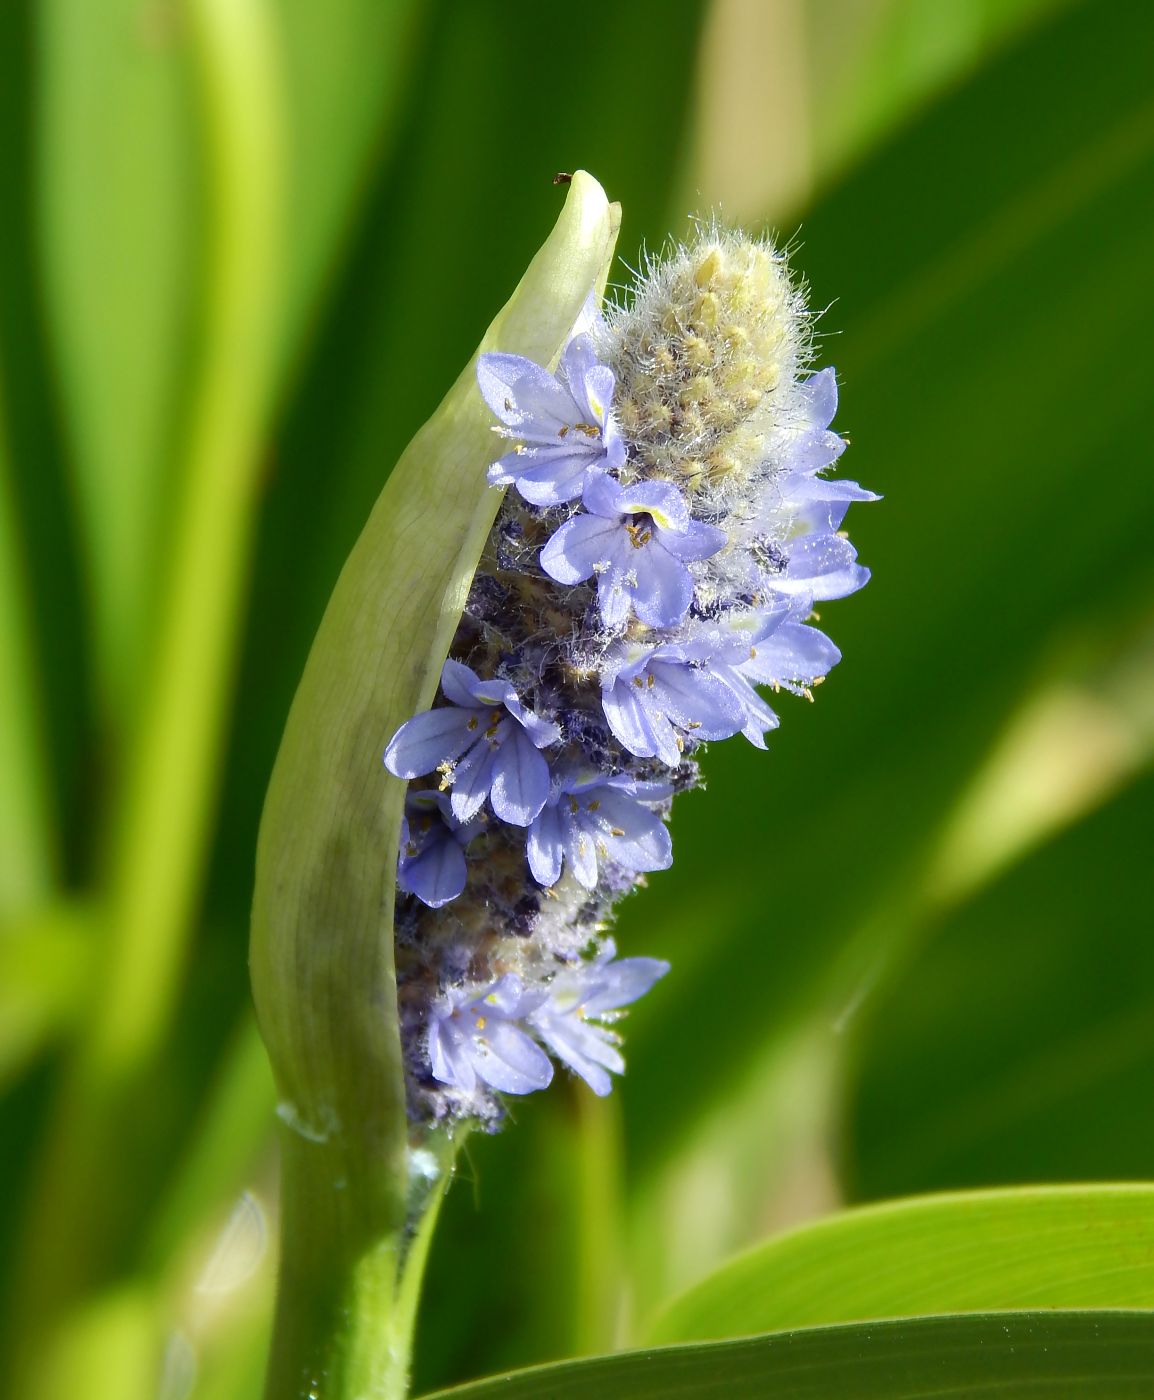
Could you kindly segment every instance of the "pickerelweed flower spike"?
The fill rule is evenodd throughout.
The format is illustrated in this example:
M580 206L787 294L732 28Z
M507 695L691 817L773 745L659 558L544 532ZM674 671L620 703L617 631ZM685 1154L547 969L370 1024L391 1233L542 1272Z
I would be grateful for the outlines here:
M501 434L517 445L488 470L491 484L509 486L469 593L434 708L402 725L384 755L388 770L411 781L398 870L397 973L410 1115L415 1124L501 1121L501 1095L531 1092L551 1082L553 1056L604 1095L624 1066L614 1022L669 969L651 957L619 960L607 930L616 900L673 860L667 822L673 797L699 782L695 755L701 743L741 734L760 749L779 721L757 686L808 696L841 657L833 643L810 623L814 601L844 597L869 580L841 526L850 503L878 499L854 483L825 476L846 446L831 428L838 392L832 369L809 375L810 324L800 290L772 245L712 226L691 245L645 267L628 306L584 309L556 373L516 355L481 355L476 380Z

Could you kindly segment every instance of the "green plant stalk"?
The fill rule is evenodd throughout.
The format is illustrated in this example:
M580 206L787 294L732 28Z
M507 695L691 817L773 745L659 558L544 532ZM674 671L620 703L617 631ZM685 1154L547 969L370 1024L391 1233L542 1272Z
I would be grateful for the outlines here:
M251 949L253 994L282 1104L282 1264L267 1396L272 1400L309 1395L319 1400L403 1395L415 1281L398 1275L405 1235L408 1182L405 1106L392 945L394 873L405 784L388 777L381 761L389 736L412 714L429 706L502 492L486 485L485 467L499 452L471 362L396 465L335 587L294 700L270 783L258 843ZM578 171L559 221L479 348L519 352L545 364L555 360L590 291L604 289L618 217L595 180Z

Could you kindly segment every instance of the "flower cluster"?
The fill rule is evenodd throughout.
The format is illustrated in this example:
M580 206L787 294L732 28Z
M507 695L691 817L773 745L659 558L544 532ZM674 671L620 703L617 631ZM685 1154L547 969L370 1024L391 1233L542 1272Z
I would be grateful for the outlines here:
M583 316L554 373L517 355L483 354L477 365L477 385L512 448L489 468L489 483L507 488L442 675L438 703L399 728L384 756L389 772L409 781L398 868L397 967L410 1111L416 1121L499 1120L499 1093L525 1094L551 1082L553 1055L603 1095L623 1065L611 1023L669 969L654 958L617 959L607 929L615 901L673 860L667 821L674 794L696 785L698 745L740 734L760 749L779 720L757 687L808 696L841 655L812 623L814 602L846 596L869 580L840 526L850 503L878 499L854 483L825 476L846 445L830 428L838 398L833 370L808 375L809 316L782 257L768 244L713 228L640 277L630 305Z

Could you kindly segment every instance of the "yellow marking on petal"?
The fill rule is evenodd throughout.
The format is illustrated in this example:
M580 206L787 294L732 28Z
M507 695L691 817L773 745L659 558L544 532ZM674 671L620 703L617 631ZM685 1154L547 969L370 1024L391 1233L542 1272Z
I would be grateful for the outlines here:
M601 855L605 859L609 859L609 853L603 841L598 841L597 845Z
M684 753L684 744L683 740L679 737L677 737L676 741L679 753Z
M579 808L576 798L571 798L570 809L571 813L575 814L578 812Z
M754 646L750 646L750 660L756 659L756 650Z

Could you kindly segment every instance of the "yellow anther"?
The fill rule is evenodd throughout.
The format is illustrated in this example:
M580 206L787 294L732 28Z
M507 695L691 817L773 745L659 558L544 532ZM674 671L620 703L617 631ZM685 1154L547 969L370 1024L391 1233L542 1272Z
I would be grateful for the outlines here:
M679 753L684 753L684 744L683 740L678 736L676 742Z
M482 1016L482 1017L477 1018L476 1027L479 1030L483 1030L486 1024L487 1017Z
M813 703L814 699L812 692L808 687L802 685L801 689L802 693L809 702Z
M702 727L702 722L694 721L686 723L685 727L691 730Z
M411 841L406 844L406 854L410 857L415 857L418 853L418 847Z
M512 406L510 400L506 397L504 400L504 407L506 411L512 411Z
M467 729L474 731L478 728L478 720L476 716L472 716L467 723Z
M655 678L651 674L647 676L647 687L652 688L655 684Z
M641 678L639 676L634 678L634 685L638 688L644 688L644 684ZM652 678L650 678L650 683L652 683Z
M571 814L575 814L578 812L579 808L576 798L571 798L570 807Z
M594 799L588 803L587 810L592 812L598 809L601 805L599 800Z
M613 827L611 829L611 835L617 837L625 835L625 831L621 828Z
M756 658L756 652L755 647L751 646L750 651L750 659L752 660Z

